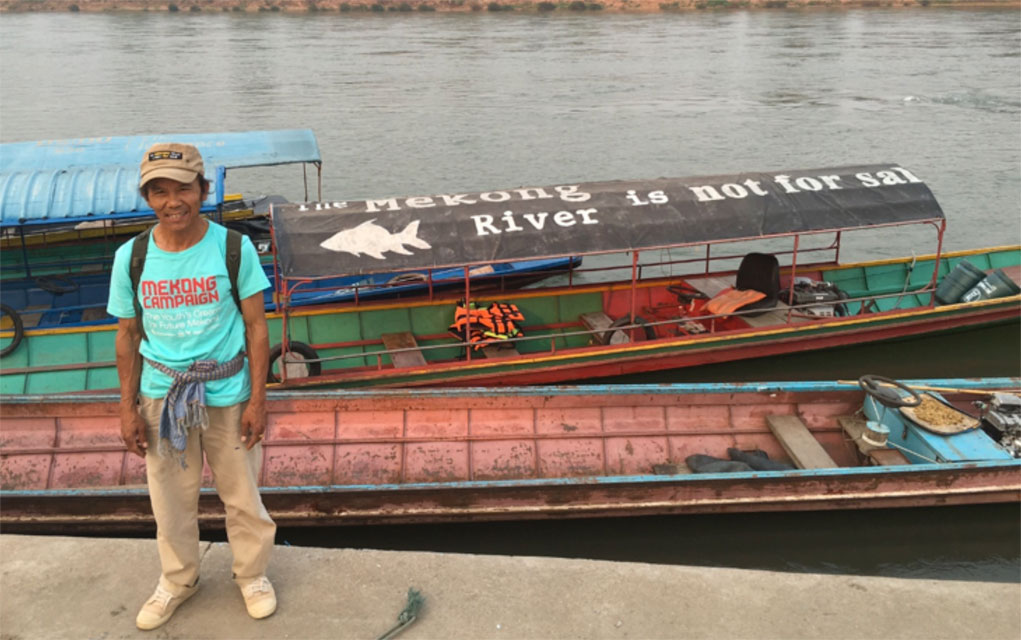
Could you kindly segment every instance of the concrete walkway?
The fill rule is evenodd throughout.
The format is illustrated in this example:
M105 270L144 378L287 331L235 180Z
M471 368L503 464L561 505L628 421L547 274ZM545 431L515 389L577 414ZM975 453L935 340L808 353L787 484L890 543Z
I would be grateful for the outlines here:
M225 543L203 543L201 589L164 627L148 633L135 630L134 616L155 585L158 569L153 541L4 535L0 537L0 640L148 638L375 639L390 627L405 604L408 587L420 588L427 601L419 620L398 637L403 639L648 638L921 638L972 638L1017 640L1021 635L1021 585L1011 584L854 577L544 558L277 547L270 572L281 602L277 614L261 622L249 619L230 577L230 549Z

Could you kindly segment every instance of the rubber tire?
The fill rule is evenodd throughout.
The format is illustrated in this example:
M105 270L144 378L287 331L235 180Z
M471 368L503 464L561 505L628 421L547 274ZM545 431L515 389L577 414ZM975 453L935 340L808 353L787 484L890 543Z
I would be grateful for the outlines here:
M613 336L620 327L627 326L632 324L628 316L624 316L614 321L610 326L610 328L600 335L600 341L602 345L610 345ZM648 323L645 319L639 316L635 316L634 324L644 328L645 340L652 340L656 339L655 331Z
M886 377L875 375L862 375L858 381L859 387L868 395L884 406L891 408L910 407L918 407L922 402L922 397L918 392L898 381ZM906 400L888 388L882 387L878 383L885 383L907 392L911 395L913 402Z
M22 318L16 311L7 305L0 304L0 313L10 315L13 325L14 336L11 343L5 347L0 352L0 358L6 356L14 351L20 344L24 336L24 330Z
M75 292L79 289L79 285L67 276L47 275L35 278L34 282L37 287L46 292L56 295L61 295Z
M318 361L319 355L312 347L304 343L296 341L289 341L289 353L296 353L311 362L307 362L308 370L308 376L313 377L321 375L321 362ZM273 367L277 360L281 359L283 352L283 348L282 344L278 344L270 349L268 360L269 364L267 371L267 383L276 383L280 382L280 378L273 372Z

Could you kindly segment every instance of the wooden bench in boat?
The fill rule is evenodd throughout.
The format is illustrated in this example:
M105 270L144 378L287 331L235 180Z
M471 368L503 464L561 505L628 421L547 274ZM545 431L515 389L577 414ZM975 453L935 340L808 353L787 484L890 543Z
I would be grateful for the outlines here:
M798 468L805 469L835 468L839 466L829 455L814 437L800 418L790 415L767 415L766 419L769 427L785 451Z
M426 365L425 359L413 335L409 332L392 333L382 334L381 338L385 347L389 350L410 349L406 351L398 351L389 354L395 368L421 367Z
M838 422L844 431L856 444L860 452L869 458L875 464L879 466L889 466L910 464L909 460L898 450L868 443L862 437L866 430L866 421L860 418L849 416L838 417Z

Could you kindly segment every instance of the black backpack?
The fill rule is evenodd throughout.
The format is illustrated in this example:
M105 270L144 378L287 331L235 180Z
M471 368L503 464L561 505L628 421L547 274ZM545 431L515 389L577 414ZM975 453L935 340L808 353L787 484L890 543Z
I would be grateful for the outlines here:
M138 290L148 248L148 242L152 229L151 227L138 235L133 240L129 271L135 315L139 323L142 339L146 339L142 318L142 311L138 296ZM241 312L241 306L237 284L240 267L242 233L232 229L227 229L225 261L231 286L231 292L235 303Z

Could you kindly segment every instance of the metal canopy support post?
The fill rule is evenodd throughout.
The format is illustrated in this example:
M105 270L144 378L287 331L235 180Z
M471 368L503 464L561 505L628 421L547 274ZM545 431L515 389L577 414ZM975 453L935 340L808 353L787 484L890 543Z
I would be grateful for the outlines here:
M463 340L466 350L466 361L471 362L472 350L468 334L470 330L470 321L471 317L470 312L470 268L466 264L463 268L465 283L465 291L464 306L467 322L465 326L465 331L463 335Z
M788 306L786 323L790 324L793 312L794 282L796 274L797 258L800 239L800 235L795 235L793 241L793 245L792 262L790 271L788 291L789 291L787 304Z
M931 290L929 303L929 307L932 308L936 306L935 293L937 283L939 279L939 273L944 235L946 228L946 219L944 218L939 224L937 228L938 234L937 252L934 261L933 274L929 284Z
M639 252L637 250L632 252L632 266L630 312L630 320L629 324L634 325L636 316L636 289Z

